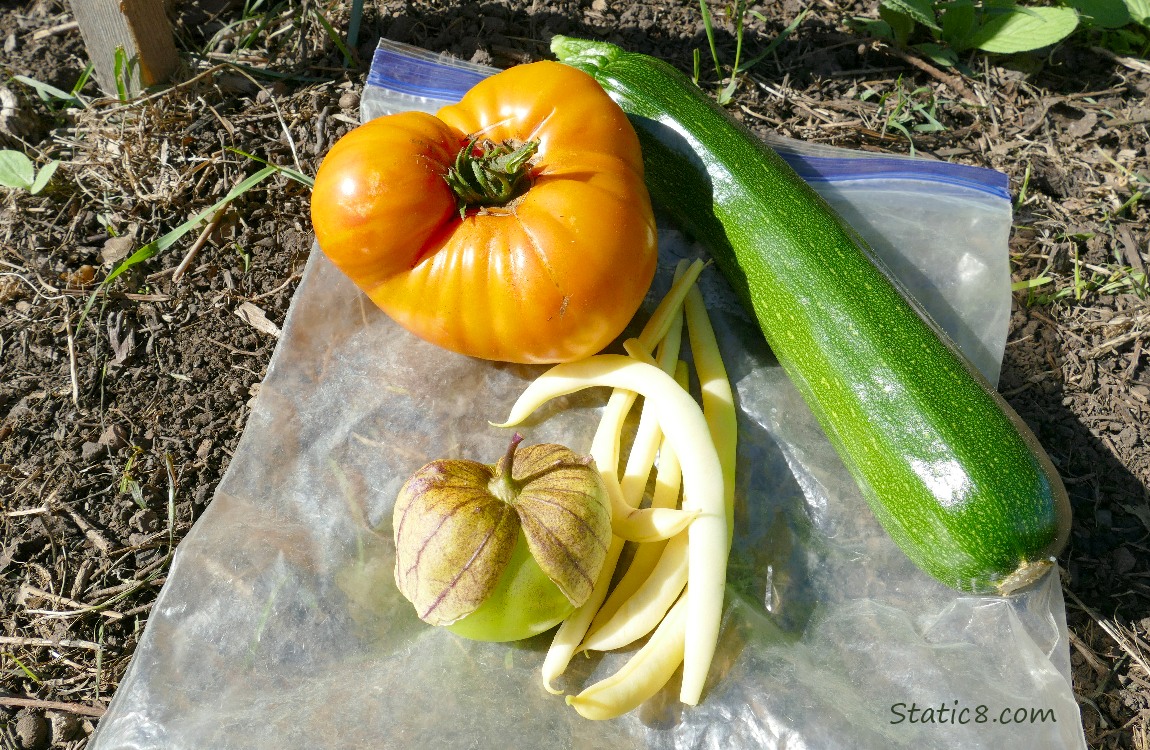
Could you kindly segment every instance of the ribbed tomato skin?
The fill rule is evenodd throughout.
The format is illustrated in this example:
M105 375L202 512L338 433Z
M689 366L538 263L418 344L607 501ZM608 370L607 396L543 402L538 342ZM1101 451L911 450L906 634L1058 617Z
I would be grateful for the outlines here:
M643 177L643 164L638 139L625 114L589 75L559 63L541 62L514 67L477 84L458 104L446 107L436 115L408 112L375 119L351 131L334 145L318 171L312 197L312 221L321 250L391 317L418 336L456 352L485 359L526 363L571 361L596 353L618 336L638 308L653 278L657 254L655 222ZM506 206L460 212L444 177L459 151L475 135L494 142L538 142L530 167L530 188Z

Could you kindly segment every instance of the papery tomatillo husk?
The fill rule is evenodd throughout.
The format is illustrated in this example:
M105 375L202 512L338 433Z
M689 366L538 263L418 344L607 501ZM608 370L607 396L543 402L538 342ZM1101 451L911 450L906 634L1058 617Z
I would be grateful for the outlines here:
M462 635L489 640L512 640L531 636L554 625L586 600L602 567L611 538L610 507L602 480L592 460L557 444L547 444L519 447L522 437L516 434L505 456L494 466L458 459L442 459L425 464L401 487L394 510L396 556L395 577L399 590L414 605L419 617L429 624L452 627ZM498 606L477 612L491 596ZM464 620L475 612L476 622Z

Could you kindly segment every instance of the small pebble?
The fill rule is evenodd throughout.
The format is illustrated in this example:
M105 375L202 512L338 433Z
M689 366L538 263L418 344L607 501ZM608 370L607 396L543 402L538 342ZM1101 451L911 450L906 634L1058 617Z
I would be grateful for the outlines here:
M133 515L130 521L131 526L138 531L145 534L155 532L159 526L159 518L153 510L149 509L142 509Z
M358 107L360 98L358 93L353 91L348 91L341 94L338 102L341 109L346 110L352 110Z
M128 445L128 435L126 430L120 425L111 425L102 433L98 440L99 444L107 446L112 451L116 451Z

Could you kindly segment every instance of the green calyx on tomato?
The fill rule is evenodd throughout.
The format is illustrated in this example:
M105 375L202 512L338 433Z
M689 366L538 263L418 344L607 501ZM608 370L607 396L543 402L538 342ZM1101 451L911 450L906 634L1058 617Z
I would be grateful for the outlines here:
M402 487L395 505L393 521L396 550L395 580L400 591L414 606L419 617L430 624L449 627L457 634L478 640L507 641L531 637L557 624L588 598L604 561L611 536L610 510L603 482L593 462L560 445L548 444L519 447L522 437L516 435L503 458L494 466L458 459L435 460L418 470Z
M471 138L459 152L453 165L443 177L456 195L461 217L470 208L497 207L505 206L527 190L530 186L529 161L538 148L538 141L529 141L517 145L512 141L497 143L484 139Z
M651 285L657 260L657 230L643 175L643 156L634 129L622 110L590 75L560 63L543 61L512 67L476 84L460 101L435 113L402 112L370 120L343 136L325 156L312 190L311 214L318 244L326 256L396 323L423 339L454 352L490 360L539 364L583 359L602 350L619 336L634 316Z

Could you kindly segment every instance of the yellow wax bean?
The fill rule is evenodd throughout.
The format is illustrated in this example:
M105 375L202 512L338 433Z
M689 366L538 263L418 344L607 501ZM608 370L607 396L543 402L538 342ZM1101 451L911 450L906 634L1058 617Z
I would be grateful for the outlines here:
M627 541L643 543L669 539L688 527L699 514L699 510L654 507L643 509L636 509L626 504L617 479L610 473L600 472L611 503L613 533Z
M722 466L700 406L672 378L657 367L622 355L605 354L578 361L556 365L528 386L514 405L504 427L519 424L541 405L554 398L590 387L605 386L635 391L654 404L660 425L682 465L684 490L684 509L700 512L688 527L689 541L689 595L684 652L684 687L680 697L688 704L697 704L716 648L722 613L729 546Z
M728 533L733 533L733 522L737 437L738 427L733 393L712 326L707 313L701 293L696 285L688 294L686 304L687 325L691 348L702 396L703 411L722 466L728 525Z
M622 604L609 621L594 630L584 641L582 648L586 650L612 650L622 648L647 635L659 624L679 596L688 579L688 535L679 534L668 541L654 569L638 589Z
M666 685L684 658L684 642L689 614L688 592L681 597L648 641L618 672L590 686L577 695L567 697L567 703L586 719L603 720L617 717L635 708L654 695Z
M610 472L617 480L620 455L620 438L624 422L637 397L635 392L616 388L611 394L601 416L591 446L590 453L595 459L601 473Z
M659 446L661 437L661 431L652 409L645 403L642 410L639 423L620 483L623 491L623 496L629 505L636 507L640 505ZM655 361L663 372L674 373L680 349L683 325L683 315L675 315L666 337L659 344L658 356ZM648 360L643 357L636 357L644 361Z
M682 310L688 293L704 266L703 262L698 260L691 264L684 260L677 265L674 284L668 294L662 299L640 335L640 339L648 353L673 331L676 341L675 360L678 356L678 340L681 336L683 321ZM610 396L593 439L591 454L596 456L601 471L608 469L617 473L620 453L620 438L625 420L636 398L635 392L616 389Z
M705 419L721 465L726 538L722 554L724 560L728 556L733 532L733 518L737 438L737 419L733 394L713 329L707 314L701 292L696 285L688 293L685 310L692 355L700 385ZM703 648L692 643L693 632L689 629L680 699L690 705L696 705L701 696L707 674L705 670L698 669L701 661L691 659L692 648ZM696 554L692 535L691 563L691 576L693 580ZM717 641L717 631L714 640L707 634L707 646L713 648ZM721 613L722 605L720 592L719 608ZM708 559L713 552L707 551Z
M700 260L696 260L689 264L682 260L677 266L675 280L671 288L661 301L641 332L639 338L647 352L652 352L660 341L666 338L674 319L682 309L687 295L706 264Z
M595 614L606 597L624 542L618 537L613 537L601 570L591 593L586 602L574 611L559 627L546 654L542 668L542 675L544 686L550 693L558 695L564 692L553 687L554 681L565 672Z
M641 544L637 547L629 565L596 615L588 631L588 638L612 618L615 613L640 587L654 569L665 547L666 541ZM681 486L681 468L672 448L664 437L659 452L659 462L651 508L676 507ZM675 371L676 381L686 390L688 376L686 363L679 361Z

